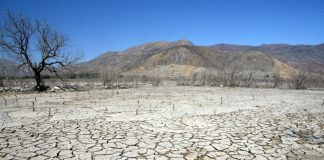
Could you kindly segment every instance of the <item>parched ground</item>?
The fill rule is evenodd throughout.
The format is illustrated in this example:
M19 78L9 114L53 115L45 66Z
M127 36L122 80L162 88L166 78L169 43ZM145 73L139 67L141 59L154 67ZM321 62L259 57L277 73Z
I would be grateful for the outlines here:
M324 107L323 103L324 91L307 91L268 89L227 88L189 87L172 87L164 86L119 90L97 90L86 92L69 92L34 94L2 95L0 102L0 159L324 159Z

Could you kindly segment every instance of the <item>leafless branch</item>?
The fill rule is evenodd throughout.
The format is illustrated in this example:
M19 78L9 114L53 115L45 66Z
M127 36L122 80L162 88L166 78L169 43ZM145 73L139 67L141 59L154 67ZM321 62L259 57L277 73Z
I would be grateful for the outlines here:
M0 47L10 55L15 58L17 63L19 63L18 69L19 68L25 67L33 71L36 81L38 88L42 83L41 73L45 69L58 76L57 72L61 69L67 69L71 65L76 62L82 57L78 56L72 56L64 51L68 43L67 37L63 34L59 33L51 28L49 24L45 21L41 21L37 20L34 22L27 18L21 15L12 14L11 12L8 12L8 16L3 26L1 26L0 37ZM32 52L31 46L35 45L32 40L34 37L36 41L37 50ZM32 54L36 54L38 52L40 60L32 60Z

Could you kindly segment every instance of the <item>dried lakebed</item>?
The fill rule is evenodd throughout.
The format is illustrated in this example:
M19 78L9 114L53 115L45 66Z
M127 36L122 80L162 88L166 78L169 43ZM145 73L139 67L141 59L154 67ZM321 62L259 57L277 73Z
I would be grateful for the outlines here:
M170 87L164 86L121 90L97 90L86 92L70 92L35 94L3 95L0 101L0 159L324 159L324 120L323 91L305 91L270 89L226 88L191 87Z

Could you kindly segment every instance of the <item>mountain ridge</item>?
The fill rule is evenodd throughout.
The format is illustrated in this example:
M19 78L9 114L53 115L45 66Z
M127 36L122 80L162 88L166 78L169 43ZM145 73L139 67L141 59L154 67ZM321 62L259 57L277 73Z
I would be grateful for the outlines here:
M275 58L296 68L303 70L324 73L324 42L316 45L308 45L302 44L298 45L280 44L265 44L257 46L240 45L226 44L217 44L209 46L209 47L214 49L223 51L236 52L238 51L243 52L258 51L272 56Z
M160 41L150 42L131 47L122 51L116 52L113 51L107 52L93 59L78 66L75 72L95 72L99 73L112 68L120 71L126 75L157 76L163 76L162 70L169 74L169 70L173 70L178 76L182 76L180 70L187 70L185 75L196 72L196 71L207 70L219 72L230 72L234 70L240 74L245 74L254 73L260 77L271 74L279 73L286 77L292 76L293 73L298 71L298 69L303 69L299 63L298 58L296 61L297 54L287 59L286 55L292 54L290 50L282 56L277 56L279 51L284 50L285 47L291 47L291 45L285 44L276 44L272 45L266 44L258 46L223 44L218 44L207 46L198 46L187 40L179 40L174 42ZM320 48L316 53L316 54L308 56L309 55L301 54L309 59L307 62L315 62L308 58L311 56L321 57L322 53ZM300 65L291 65L295 62ZM292 50L296 50L294 45ZM323 48L320 43L318 46ZM324 64L321 60L320 65ZM300 51L304 52L305 48ZM148 73L156 73L153 75Z

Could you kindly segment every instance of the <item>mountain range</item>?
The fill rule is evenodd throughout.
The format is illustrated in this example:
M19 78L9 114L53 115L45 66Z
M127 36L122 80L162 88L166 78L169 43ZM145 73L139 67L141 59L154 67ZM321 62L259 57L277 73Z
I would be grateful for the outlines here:
M187 40L180 40L173 42L159 41L155 42L151 42L132 47L122 51L112 51L104 53L97 57L89 61L78 64L74 68L74 72L79 73L101 73L112 69L120 71L123 75L136 75L154 77L168 77L189 76L197 72L208 71L212 71L216 73L226 73L235 72L235 74L244 75L252 74L257 77L267 76L278 73L283 77L289 77L300 71L310 71L318 73L323 73L324 69L324 44L314 45L299 45L277 44L270 44L257 46L222 44L218 44L207 46L198 46Z

